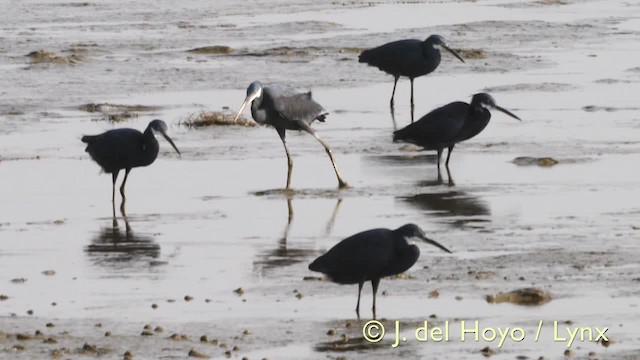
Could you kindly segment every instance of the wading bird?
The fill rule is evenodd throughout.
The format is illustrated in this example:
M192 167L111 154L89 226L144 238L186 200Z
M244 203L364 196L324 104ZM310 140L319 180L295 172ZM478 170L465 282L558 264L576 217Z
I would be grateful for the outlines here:
M522 120L509 111L496 105L495 101L492 96L486 93L478 93L473 96L470 104L462 102L453 102L429 112L420 119L404 128L394 132L393 142L405 142L414 144L422 147L426 150L437 150L437 160L438 174L440 174L440 162L442 154L444 148L449 148L445 165L448 171L450 156L455 144L471 138L480 133L489 123L491 116L489 109L496 109L518 120Z
M394 104L394 98L397 82L401 76L408 77L411 83L411 111L413 120L414 99L413 92L413 82L416 77L422 76L432 72L439 66L441 59L441 53L439 48L441 47L448 51L461 61L464 62L463 58L446 44L445 39L439 35L431 35L426 40L408 39L391 42L372 49L364 50L359 56L359 62L374 66L387 73L394 76L394 86L390 102L390 106L393 112Z
M363 284L367 281L371 281L373 292L373 317L376 318L376 293L381 278L402 273L415 264L420 254L420 250L417 245L411 245L406 241L411 238L418 238L447 252L451 253L448 249L433 240L427 238L421 228L414 224L407 224L395 230L383 229L374 229L361 232L345 239L337 244L326 253L315 260L308 266L310 270L326 274L331 281L340 284L358 284L359 290L356 311L358 318L360 317L359 311L360 297Z
M286 189L290 189L293 162L286 142L285 135L285 130L304 130L313 136L322 144L332 163L340 189L349 186L341 177L330 148L325 142L321 140L310 126L313 121L317 120L323 122L328 114L320 105L312 99L311 92L299 93L280 85L264 85L255 80L247 89L247 95L234 121L238 119L247 104L251 103L251 113L253 118L257 123L271 125L276 129L284 146L288 162L288 171Z
M86 151L90 154L91 158L101 166L104 172L112 174L112 203L115 199L115 184L120 170L125 170L125 176L120 189L124 205L126 198L124 190L128 175L132 168L149 165L153 163L157 157L159 150L159 144L153 132L159 132L172 146L179 155L181 153L166 132L168 128L163 120L152 120L143 133L135 129L126 128L110 130L98 135L86 135L82 137L81 141L87 144Z

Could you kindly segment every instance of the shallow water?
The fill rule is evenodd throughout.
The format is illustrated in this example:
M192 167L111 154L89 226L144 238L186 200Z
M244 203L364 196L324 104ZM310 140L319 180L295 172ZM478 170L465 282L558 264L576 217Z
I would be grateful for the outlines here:
M77 358L84 343L96 344L106 358L120 358L129 349L136 358L185 358L191 348L213 357L278 358L479 358L485 345L497 352L491 358L564 358L565 343L553 340L553 321L566 326L607 328L611 346L576 341L571 348L574 358L637 358L639 340L638 239L637 166L640 156L637 94L640 28L638 4L625 1L563 1L561 6L532 1L373 3L253 2L242 7L231 1L193 2L178 6L168 1L45 2L11 1L0 4L0 121L0 296L0 336L0 358L49 358L53 349L67 348L66 357ZM443 34L455 49L483 49L488 57L460 63L446 54L438 71L415 81L416 115L486 89L504 106L525 120L520 123L498 113L482 134L456 147L451 160L451 178L438 179L433 152L418 152L390 142L394 123L387 106L393 79L355 61L359 49L406 37L422 38L429 33ZM381 280L377 310L387 329L387 337L377 345L362 340L362 327L370 315L371 289L365 285L359 322L355 318L356 287L308 279L307 264L343 238L371 227L396 227L412 221L454 252L451 256L420 244L422 255L406 278ZM313 97L331 113L326 123L313 125L332 150L350 188L338 191L331 165L320 145L307 134L289 133L288 142L294 158L293 192L285 193L286 161L276 131L262 127L217 127L194 130L178 125L190 114L203 110L238 109L251 80L282 82L313 91ZM143 129L153 117L167 121L181 158L161 139L161 155L152 166L133 170L127 185L126 219L117 208L113 219L109 180L87 156L79 137L122 126ZM521 327L526 334L524 341L460 341L460 319L493 328ZM156 106L121 124L111 124L79 108L88 102ZM551 292L551 302L530 307L487 303L484 296L532 286ZM452 341L417 343L412 332L426 320L451 324ZM31 64L26 54L39 48L67 56L70 48L84 57L76 64ZM404 79L396 92L395 127L409 124L409 83ZM518 166L511 161L518 156L552 157L560 163L551 167ZM185 50L212 45L229 45L235 50L229 55L194 55ZM410 341L392 349L396 319ZM140 337L144 324L163 327L165 332ZM33 333L37 328L45 334L30 340L16 340L15 333ZM199 342L201 334L226 345ZM538 342L532 339L541 320L544 324ZM187 340L169 340L173 333L186 334ZM58 344L41 342L52 335Z

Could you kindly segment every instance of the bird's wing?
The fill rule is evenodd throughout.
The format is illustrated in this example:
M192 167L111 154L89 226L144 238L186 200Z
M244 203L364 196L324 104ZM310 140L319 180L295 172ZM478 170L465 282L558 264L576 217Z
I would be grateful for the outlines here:
M309 124L314 120L324 120L324 117L327 113L322 106L312 99L311 91L307 93L302 93L286 96L281 96L274 98L274 109L283 118L290 121L300 121Z
M376 275L383 269L387 267L394 253L391 230L386 229L374 229L359 233L354 235L342 241L336 245L325 254L314 261L309 267L312 271L316 271L324 273L328 275L338 282L351 283L358 282Z
M132 129L115 129L96 136L92 140L87 147L87 151L95 161L103 167L105 171L109 172L113 170L113 167L124 168L128 158L133 155L142 150L143 143L142 140L142 135L138 130Z
M381 70L393 74L399 74L407 62L410 62L408 57L415 56L414 54L421 54L422 45L422 41L414 39L408 39L391 42L371 49L365 50L359 55L359 62L368 64L377 67Z
M466 119L471 109L470 105L463 102L454 102L433 110L417 121L394 133L394 141L403 141L423 146L442 144L447 144L455 141L457 136L463 127Z

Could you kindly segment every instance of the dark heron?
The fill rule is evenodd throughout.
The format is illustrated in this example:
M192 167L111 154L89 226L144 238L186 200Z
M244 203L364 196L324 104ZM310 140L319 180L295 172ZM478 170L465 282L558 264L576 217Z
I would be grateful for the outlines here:
M288 172L286 190L290 189L291 176L293 163L285 138L285 130L304 130L316 138L325 149L332 163L340 188L344 188L349 185L341 177L330 148L325 142L321 140L310 126L313 121L317 120L323 122L328 114L312 97L311 92L299 93L280 85L264 85L255 80L247 89L247 95L234 121L238 119L247 104L251 103L251 113L253 118L257 123L271 125L276 129L284 146L288 162Z
M381 278L402 273L415 264L420 254L420 250L417 245L410 245L406 240L412 238L418 238L447 252L451 253L448 249L433 240L427 238L421 228L414 224L407 224L395 230L383 229L372 229L351 236L341 241L326 253L315 260L309 266L310 270L326 274L331 281L340 284L359 284L359 291L356 312L359 319L359 313L360 295L364 282L371 281L373 290L373 317L376 318L376 293Z
M152 120L143 133L135 129L126 128L110 130L98 135L86 135L81 138L82 142L87 143L86 151L90 154L91 158L101 166L104 172L112 174L112 203L115 198L115 184L120 170L125 169L125 176L120 189L123 200L123 205L126 198L124 190L128 175L132 168L149 165L153 163L157 157L159 150L159 144L153 132L159 132L172 146L180 155L179 150L167 134L167 127L164 121L160 120Z
M488 124L491 117L490 108L500 111L518 120L522 120L509 111L497 105L493 97L486 93L478 93L473 96L470 104L462 102L453 102L431 111L420 119L404 128L394 132L393 142L401 141L414 144L422 147L426 150L437 150L437 161L438 173L440 173L440 161L444 147L449 149L445 165L448 171L450 156L455 144L471 138L480 133Z
M439 35L431 35L426 40L408 39L391 42L372 49L364 50L359 57L359 62L378 67L381 70L394 76L394 85L392 95L390 102L390 107L394 109L394 98L397 82L401 76L408 77L411 83L411 111L413 115L414 106L413 93L413 82L415 78L421 76L431 73L437 68L441 60L440 46L448 51L461 61L464 62L461 56L447 45L444 38Z

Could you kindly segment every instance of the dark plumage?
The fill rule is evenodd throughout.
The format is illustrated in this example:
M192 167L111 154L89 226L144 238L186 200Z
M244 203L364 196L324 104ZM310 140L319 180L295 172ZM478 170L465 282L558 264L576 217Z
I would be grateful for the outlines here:
M376 293L381 278L401 273L407 270L414 265L420 254L418 246L409 244L406 239L413 238L419 238L450 253L448 249L433 240L427 238L422 230L417 225L407 224L395 230L383 229L372 229L351 236L341 241L326 253L315 260L308 266L310 270L326 274L331 281L340 284L359 284L359 290L356 311L359 318L359 311L360 295L364 282L371 281L373 290L373 317L376 317Z
M315 137L324 147L332 163L340 188L348 187L341 177L329 146L321 140L310 126L316 120L324 122L327 114L320 104L313 100L311 92L303 93L298 93L289 88L279 85L264 85L258 81L254 81L247 89L247 95L235 119L237 120L246 105L251 103L251 113L254 120L259 123L273 126L278 133L284 146L288 162L288 172L286 189L290 189L291 176L293 163L285 138L285 130L303 130Z
M120 191L124 202L125 196L124 189L129 172L133 167L147 166L153 163L157 157L159 150L159 144L154 134L154 131L161 133L177 152L180 154L178 149L170 138L166 133L167 127L164 121L160 120L152 120L143 133L135 129L126 128L110 130L98 135L86 135L82 137L81 141L87 144L86 151L90 154L91 158L101 166L104 172L112 174L113 187L112 188L112 202L115 198L115 183L120 170L125 170L125 177L121 186Z
M474 95L470 104L462 102L453 102L430 112L414 123L394 132L393 140L410 143L420 146L427 150L436 150L438 154L437 166L439 171L441 156L444 148L448 148L446 163L447 170L451 153L456 143L464 141L477 135L488 125L491 115L488 108L496 109L520 121L517 116L505 109L496 105L495 100L488 93L480 93Z
M411 83L411 108L413 113L414 104L413 97L413 80L417 77L431 73L437 68L441 60L441 55L439 47L442 47L457 57L460 61L465 62L457 52L447 46L444 38L438 35L432 35L423 41L414 39L402 40L391 42L372 49L364 50L359 57L359 62L374 66L387 73L394 76L394 85L390 105L392 109L394 106L394 98L397 82L401 76L408 77Z

